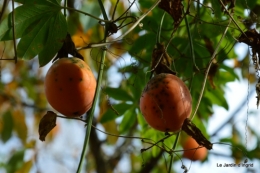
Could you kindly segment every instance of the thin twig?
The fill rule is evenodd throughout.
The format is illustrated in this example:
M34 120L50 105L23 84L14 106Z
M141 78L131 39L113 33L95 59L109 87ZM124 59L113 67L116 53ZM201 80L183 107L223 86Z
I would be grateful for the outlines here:
M67 14L66 13L67 1L68 0L65 0L64 3L64 8L65 6L64 11L64 16L66 19Z
M120 18L125 15L130 9L135 2L137 0L134 0L129 7L125 10L123 14L122 14L116 19L113 21L115 22L122 19Z
M197 112L200 105L201 100L204 93L205 87L207 80L208 74L210 70L212 64L216 57L216 55L224 38L228 30L230 24L232 20L230 19L228 24L226 28L225 29L224 34L223 32L222 36L219 41L213 54L212 55L207 69L205 75L202 87L198 100L196 107L192 116L191 115L191 120L193 119Z
M156 43L159 44L160 42L161 32L164 19L166 12L164 11L162 16L161 19L160 24L159 24L156 38Z
M62 7L62 8L70 10L75 11L82 14L86 15L95 19L99 21L101 21L107 23L111 22L111 21L104 19L102 19L90 14L83 11L68 7Z
M150 13L161 1L162 0L157 0L157 2L146 12L141 16L140 17L126 32L114 40L114 42L117 41L121 40L134 29L135 29L136 26Z
M1 20L4 13L5 9L7 6L7 0L4 0L2 7L2 9L0 13L0 22L1 24Z
M14 21L15 23L14 15L15 17L14 4L14 0L12 0L12 25L13 31L12 29L13 39L14 53L15 54L14 57L15 63L17 63L17 54L16 45L15 30L15 25Z
M145 138L133 136L131 136L118 135L111 133L100 130L100 129L93 125L91 125L92 128L102 133L110 136L117 137L132 139L148 140L152 140L149 138ZM65 119L69 119L76 120L86 123L86 127L87 125L86 120L80 118L68 117L57 115L57 117Z
M190 51L192 58L194 66L197 71L199 71L199 69L196 64L195 57L194 49L193 44L192 35L191 35L189 23L185 14L184 18L188 34L189 41L190 47Z
M223 0L219 0L219 1L221 4L221 5L232 21L240 31L241 33L247 37L247 36L244 32L236 22L232 15L230 13L226 8L223 2L221 1Z
M112 20L114 20L115 11L116 11L118 3L119 3L119 0L117 0L116 5L115 3L115 7L112 14Z
M177 145L181 131L177 133L174 143L172 149L174 151ZM171 170L173 162L173 157L174 159L173 155L171 155L170 160L170 162L168 172L169 173L171 172Z
M78 48L78 50L93 48L97 47L101 47L109 45L121 40L134 29L135 29L136 26L151 12L161 1L162 0L157 0L157 2L146 12L141 16L138 19L125 33L113 40L109 42L101 43L97 43L89 44L86 46Z

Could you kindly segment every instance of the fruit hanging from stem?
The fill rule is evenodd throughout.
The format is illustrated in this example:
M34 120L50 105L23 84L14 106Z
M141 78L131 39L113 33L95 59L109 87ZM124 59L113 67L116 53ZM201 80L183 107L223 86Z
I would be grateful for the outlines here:
M155 129L165 132L176 132L180 130L185 119L189 117L191 113L192 109L192 99L189 90L181 79L174 75L165 73L161 73L152 78L147 84L144 90L140 99L140 108L143 115L148 124Z
M66 116L74 117L78 117L88 111L91 107L95 92L96 86L96 81L92 72L89 66L82 60L78 58L74 57L72 58L61 58L54 62L48 71L45 78L45 93L48 101L53 108L62 114Z

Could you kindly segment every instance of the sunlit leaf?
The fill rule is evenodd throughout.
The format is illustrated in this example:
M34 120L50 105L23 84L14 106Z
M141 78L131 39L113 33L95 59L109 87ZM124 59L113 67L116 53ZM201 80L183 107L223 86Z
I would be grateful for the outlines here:
M30 160L26 162L22 165L22 167L15 171L17 172L14 173L25 173L30 172L31 169L33 164L33 160Z
M205 92L205 97L209 98L211 102L220 106L226 109L227 110L228 110L228 106L229 107L225 97L224 97L223 93L224 92L218 89L213 89L213 90Z
M103 123L113 120L122 115L130 108L132 107L132 105L124 103L120 103L112 106L114 107L112 108L108 108L107 111L103 114L101 119L100 122Z
M101 13L99 5L94 1L85 1L83 2L82 11L85 11L95 16L100 16ZM85 15L81 15L80 18L81 23L84 29L84 33L85 32L92 27L98 23L99 22L95 19L91 17Z
M106 123L104 123L101 125L105 128L106 132L116 135L119 135L119 133L116 122L114 121L110 121ZM116 143L118 139L118 138L119 137L115 136L108 135L106 141L107 139L107 143L111 145L116 144Z

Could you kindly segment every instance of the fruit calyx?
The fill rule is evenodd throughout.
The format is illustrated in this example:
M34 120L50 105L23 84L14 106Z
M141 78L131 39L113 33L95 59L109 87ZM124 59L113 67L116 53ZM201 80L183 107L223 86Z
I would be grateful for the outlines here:
M171 63L172 59L168 54L166 51L164 44L160 43L157 43L157 44L153 50L152 56L152 60L151 69L156 73L154 74L167 73L171 74L176 75L176 71L175 73L172 69L171 71Z
M64 37L64 40L62 40L63 44L59 51L58 52L56 56L53 60L52 62L56 61L56 60L61 58L68 57L69 55L69 54L84 61L84 60L83 56L79 53L78 53L74 43L71 38L70 34L68 32L65 39Z

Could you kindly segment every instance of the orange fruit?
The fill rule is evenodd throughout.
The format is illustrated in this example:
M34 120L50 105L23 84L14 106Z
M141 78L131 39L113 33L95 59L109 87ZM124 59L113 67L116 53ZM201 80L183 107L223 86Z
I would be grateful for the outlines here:
M192 108L192 99L189 91L183 81L176 76L171 74L161 73L152 78L147 84L144 90L140 99L140 108L143 115L147 123L152 127L160 131L167 132L175 132L181 129L184 120L190 116Z
M45 91L46 97L50 105L56 110L62 114L66 116L74 117L78 117L85 113L91 108L95 92L96 86L96 81L92 72L89 66L82 60L78 58L72 57L74 58L62 58L54 62L48 71L45 78Z
M199 145L193 138L189 136L186 140L183 146L184 151L183 156L184 157L194 161L200 160L200 161L205 159L207 155L207 151L208 152L206 148L205 147L196 149ZM186 150L188 149L195 149L193 150Z

